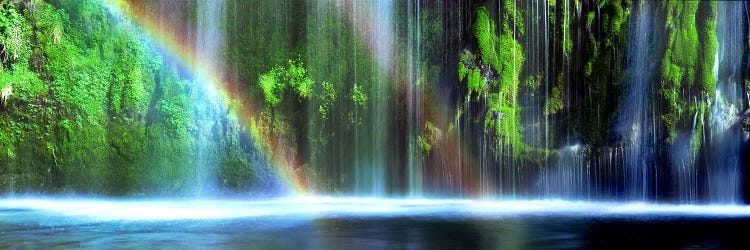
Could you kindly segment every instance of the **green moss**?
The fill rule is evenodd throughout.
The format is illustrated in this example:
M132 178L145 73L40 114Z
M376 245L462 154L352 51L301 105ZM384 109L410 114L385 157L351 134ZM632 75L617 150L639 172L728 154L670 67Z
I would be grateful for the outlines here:
M542 84L542 76L543 75L540 74L536 75L528 76L524 82L524 86L529 89L530 92L531 90L532 95Z
M713 70L716 59L715 57L717 53L718 45L718 40L716 36L716 24L717 2L706 2L701 5L700 15L703 16L699 25L698 30L699 48L700 46L699 57L703 63L700 63L700 78L698 82L702 84L701 88L705 91L707 96L713 97L716 87L716 81Z
M465 64L463 62L459 62L458 67L458 73L459 81L463 81L467 75L469 71Z
M8 99L14 99L23 102L28 102L32 101L36 98L47 93L48 89L42 81L37 75L25 68L20 68L10 71L6 71L0 74L0 81L3 85L0 89L6 88L12 88L12 94Z
M420 152L424 154L429 154L433 146L439 144L443 139L443 132L438 128L431 123L432 122L427 121L424 126L423 131L421 135L417 136L416 142L419 147Z
M28 60L31 54L30 40L31 32L31 27L28 22L14 6L8 3L0 3L0 44L3 48L2 55L2 65L0 65L0 72L5 70L15 68L11 65L17 64L16 68L28 68Z
M518 4L522 2L518 0L504 0L503 9L503 26L502 33L511 34L515 33L518 37L523 36L525 32L523 14L518 8Z
M287 89L293 90L293 94L304 99L309 98L314 81L307 76L307 71L301 61L297 60L289 60L287 66L278 66L265 73L261 74L258 79L258 86L263 92L265 98L265 102L272 107L276 106L281 102L283 95L287 94Z
M319 106L318 111L323 118L326 119L336 100L338 95L337 90L330 82L325 81L321 83L322 88L322 92L319 96L321 100Z
M273 70L261 75L258 80L259 87L263 92L265 99L266 103L272 106L276 106L281 100L281 93L283 90L284 85L277 79L279 74L277 69L273 69Z
M715 36L716 18L716 3L702 3L695 1L675 1L662 3L667 10L666 28L668 32L667 49L661 67L661 83L660 92L666 108L661 118L668 135L667 141L672 142L678 133L677 130L692 124L691 114L697 112L694 110L685 110L685 107L695 107L691 103L696 99L704 103L705 97L712 97L715 90L715 80L713 74L714 58L717 48L717 40ZM703 103L699 103L695 105L704 105Z
M555 86L552 90L550 94L545 101L544 112L545 115L553 115L559 112L563 107L563 103L561 97L561 86Z
M605 44L608 46L612 46L616 41L615 37L622 33L622 25L627 22L629 14L623 7L629 5L629 3L624 3L620 0L615 0L611 1L603 1L599 3L604 5L604 10L602 16L602 25L605 34L609 34L606 38Z
M570 5L569 1L563 1L562 7L563 13L563 20L561 25L562 27L562 40L563 54L566 56L570 56L573 49L572 31L573 21L571 17L573 10Z
M480 7L477 11L477 18L475 24L475 36L476 36L480 51L480 57L483 63L492 66L499 73L501 68L497 50L498 39L496 33L495 23L490 18L487 9L484 7Z
M463 53L461 57L462 67L466 67L467 89L471 92L486 94L488 110L484 118L485 132L494 135L495 139L499 144L512 146L515 150L513 152L518 155L528 148L522 140L522 127L520 123L520 108L518 104L519 86L521 82L520 77L525 60L523 49L516 38L523 35L523 19L514 2L509 0L504 2L501 18L503 24L500 35L496 34L495 22L491 20L485 7L480 7L477 11L477 18L475 24L475 32L480 52L480 64L489 65L492 71L487 73L492 80L488 86L480 66L468 67L472 62L468 59L471 54ZM492 146L496 153L500 153L499 146ZM533 87L535 81L532 77L529 85ZM463 69L459 69L459 77Z
M478 69L473 69L469 71L467 79L467 88L470 92L471 91L478 93L481 93L484 88L485 84L485 81L481 74L480 70Z
M499 48L502 48L500 56L502 60L499 72L501 72L501 88L512 88L513 92L509 92L512 94L516 94L517 86L520 81L519 79L523 66L525 60L523 50L519 43L513 38L512 34L505 34L500 36Z
M355 84L354 84L352 89L351 91L350 98L355 105L361 108L362 108L366 107L368 98L363 89L361 85Z

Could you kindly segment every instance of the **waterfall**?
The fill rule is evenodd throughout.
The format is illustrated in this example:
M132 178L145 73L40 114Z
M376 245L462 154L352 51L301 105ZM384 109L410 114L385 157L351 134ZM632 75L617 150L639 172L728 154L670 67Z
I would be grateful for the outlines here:
M421 134L423 121L422 93L424 90L423 85L426 83L420 83L422 59L421 56L421 33L420 0L409 0L407 8L408 15L407 60L408 81L407 85L408 133L407 141L409 139L407 157L408 179L408 195L414 197L422 196L423 192L423 163L419 152L416 138Z
M393 15L394 7L392 0L374 1L353 2L354 9L362 8L371 10L364 13L366 17L353 17L355 25L358 19L363 18L362 22L370 24L367 28L372 30L366 32L370 32L367 36L367 42L371 45L375 56L374 61L378 65L374 86L368 91L370 98L367 114L366 130L354 135L359 140L357 154L360 158L355 160L356 184L355 193L362 195L384 195L386 190L386 168L388 153L388 146L389 102L389 97L391 86L391 78L394 49Z
M555 164L548 166L550 169L544 172L544 179L543 196L547 197L573 199L585 199L590 198L590 187L589 180L591 180L591 169L586 160L583 150L583 146L579 144L564 147L560 150L558 159Z
M216 192L219 161L219 155L218 132L221 128L220 122L223 106L217 93L213 86L217 83L206 83L212 80L201 75L196 75L191 87L192 115L195 122L194 132L197 139L194 146L195 154L193 160L193 167L195 182L191 188L193 195L202 196L209 195ZM198 57L195 63L197 68L203 68L206 72L215 73L221 72L223 59L222 54L224 46L224 10L225 4L224 0L214 1L197 1L197 22L195 40L195 50Z
M620 112L616 126L616 131L623 139L622 145L624 152L626 195L629 199L642 200L649 198L653 191L656 171L654 158L656 149L656 120L655 108L652 102L654 95L652 73L655 72L651 49L654 27L651 2L641 1L634 4L630 18L630 36L627 52L627 64L626 95L623 103L620 107Z
M741 131L738 125L742 122L739 117L741 108L746 108L743 99L742 64L744 23L743 12L743 2L720 1L718 6L716 35L719 43L714 66L714 75L716 79L716 90L711 109L711 137L707 148L710 161L710 166L707 173L709 202L736 203L740 202L740 167L739 163L741 138Z

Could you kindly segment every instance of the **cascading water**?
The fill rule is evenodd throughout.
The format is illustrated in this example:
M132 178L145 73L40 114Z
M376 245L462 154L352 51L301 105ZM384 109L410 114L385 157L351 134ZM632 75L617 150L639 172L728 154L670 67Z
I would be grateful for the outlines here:
M544 180L543 193L544 197L549 197L571 199L586 199L590 198L590 186L588 182L591 178L590 168L583 152L584 148L579 144L567 146L560 150L557 162L544 172L543 179Z
M620 107L620 111L616 126L616 132L623 138L622 147L624 152L625 194L630 200L645 200L653 195L654 182L657 177L655 157L657 141L655 107L652 101L654 94L653 79L652 74L655 70L651 51L655 24L652 14L653 3L646 1L641 1L634 4L630 18L629 31L630 36L627 53L627 64L626 95L623 103Z
M740 154L741 134L740 125L742 121L740 117L741 110L748 107L744 104L742 81L743 73L741 72L743 48L743 25L737 25L743 23L744 2L736 2L723 1L718 2L717 25L716 33L718 41L718 49L715 57L714 74L716 81L715 95L711 109L711 116L710 127L711 136L708 143L709 168L707 172L709 201L724 203L737 203L741 200L740 191L740 165L739 160Z
M388 111L391 86L391 76L394 51L393 44L393 1L388 0L384 1L360 2L352 3L354 9L361 8L369 10L364 17L354 17L355 24L358 18L364 18L363 22L373 25L365 28L372 29L371 33L365 38L372 47L377 65L375 85L368 92L370 97L368 114L367 131L354 136L364 139L359 141L358 145L362 151L358 150L357 154L360 158L355 160L355 180L356 184L355 193L362 195L384 195L386 190L386 168L388 153L388 137L387 139L389 119Z
M408 121L408 150L407 154L408 182L408 195L414 197L420 197L423 193L423 179L424 172L422 168L423 164L422 158L418 149L418 137L422 131L421 124L423 124L424 110L422 100L423 87L424 83L420 82L422 62L421 53L421 35L420 0L410 1L407 2L408 22L408 35L407 39L408 69L407 97ZM424 137L419 139L425 140Z
M717 184L738 173L736 168L704 167L700 160L707 159L710 165L737 165L738 143L727 143L733 136L721 129L723 119L719 115L729 112L736 118L742 93L727 86L740 84L728 74L743 60L731 57L743 41L726 34L743 34L739 31L724 32L728 23L742 22L742 14L731 14L726 10L737 6L721 3L718 11L729 14L718 22L720 47L717 57L717 94L712 106L712 120L704 129L703 117L695 111L692 127L679 131L671 145L660 147L663 139L658 75L661 62L662 17L656 14L664 5L647 1L636 1L630 6L624 55L626 73L623 78L624 98L620 101L618 114L611 129L618 139L603 148L591 148L566 123L586 121L569 112L561 116L549 115L547 105L554 87L564 101L562 109L575 109L575 105L597 105L596 100L587 100L587 86L564 74L575 74L579 68L580 48L568 44L583 44L586 32L595 33L602 28L595 25L604 9L580 2L562 1L557 3L508 1L490 5L491 17L498 27L512 23L505 32L520 43L518 47L506 48L514 59L509 71L523 68L518 93L523 143L553 157L534 163L525 162L515 153L520 147L496 140L477 116L484 117L497 96L483 94L459 97L457 115L447 121L454 131L451 163L437 162L447 158L431 157L421 151L427 123L441 121L425 109L432 97L425 93L437 83L425 81L425 49L434 37L424 37L425 27L431 25L424 17L437 6L450 4L439 2L433 4L415 0L400 4L389 1L344 2L321 0L308 3L306 59L316 81L330 81L326 74L334 70L343 77L334 77L332 94L344 98L329 105L328 119L315 120L307 129L310 135L330 134L332 141L312 141L308 146L312 163L307 177L319 191L367 196L383 196L399 194L415 197L437 193L470 194L493 197L560 197L582 199L597 199L660 200L666 194L681 202L695 202L707 195L710 201L734 202L738 182L732 181L730 186ZM199 26L196 44L204 60L220 66L222 58L211 52L220 50L223 35ZM224 4L214 6L198 5L198 25L220 26L221 18L210 19L210 13ZM308 104L307 119L315 119L324 103L314 97ZM210 143L210 121L196 127L201 143ZM366 103L359 106L349 103L356 88L367 96ZM522 9L523 27L515 27L516 15L507 18L504 11ZM694 146L695 140L705 137L709 143L704 146L709 157L702 157ZM351 65L340 69L320 58L333 61L350 59ZM196 168L200 182L211 179L209 170ZM561 17L562 23L578 29L564 28L548 20ZM515 56L525 56L524 64L515 65ZM198 165L210 165L210 159L196 161ZM501 124L502 112L495 112L498 118L492 121ZM204 106L204 114L220 112ZM562 38L562 44L553 43L550 38ZM696 98L689 105L700 105L703 101ZM703 136L705 130L710 130L713 136ZM399 132L397 140L387 135ZM703 179L702 168L707 170L708 176ZM662 162L660 156L671 159Z
M215 79L206 78L201 75L196 75L193 84L191 93L193 118L196 122L194 129L197 138L196 143L193 147L195 151L195 155L193 159L193 167L195 182L192 188L193 195L204 196L216 193L218 171L217 167L220 163L217 153L223 151L216 142L219 137L220 124L218 124L225 112L221 104L218 94L214 88L208 87L217 83L207 83L203 81L214 81ZM221 72L222 68L224 43L224 30L225 0L220 0L214 1L198 1L196 6L197 12L197 23L195 41L195 49L200 60L194 62L202 65L195 65L209 72L216 73Z

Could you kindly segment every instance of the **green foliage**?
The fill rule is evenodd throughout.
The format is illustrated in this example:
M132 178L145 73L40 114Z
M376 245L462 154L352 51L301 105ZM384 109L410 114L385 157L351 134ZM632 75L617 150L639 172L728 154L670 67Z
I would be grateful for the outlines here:
M258 84L264 95L266 103L272 106L276 106L281 100L281 95L285 86L279 79L277 79L280 74L276 68L266 73L261 75L258 80Z
M503 26L502 33L510 34L516 33L519 37L524 35L524 24L523 13L518 9L518 5L522 1L514 0L505 0L503 4L504 11L503 12Z
M163 58L133 22L111 12L99 0L60 0L50 4L42 0L36 0L21 4L2 2L0 6L0 48L9 53L0 72L0 89L12 86L13 92L6 105L0 106L0 190L96 193L120 195L133 195L183 192L189 188L191 159L199 145L196 119L213 114L203 110L207 104L195 103L190 99L199 83L183 79L173 63L166 67ZM250 168L247 149L238 144L237 136L244 132L235 123L227 122L213 127L216 138L211 138L209 147L221 149L211 157L227 157L216 162L234 165L228 172L236 171L252 175L257 173L244 171ZM304 78L307 72L299 65L292 65L287 75L295 81L294 91L308 94L311 83ZM120 7L127 8L127 2L119 1ZM233 126L231 131L224 130L223 126Z
M660 91L663 102L666 106L665 111L661 116L661 120L666 128L668 137L667 141L672 142L677 135L678 129L691 123L691 114L695 113L695 110L685 110L685 107L696 107L690 103L697 99L702 101L708 97L712 97L715 90L715 81L712 70L718 41L715 36L716 18L716 3L709 3L703 4L696 1L666 2L662 4L667 11L666 27L668 32L667 48L661 67L661 82Z
M576 136L581 138L588 145L595 149L605 145L611 138L609 131L618 111L617 102L610 102L605 100L616 100L621 98L623 89L621 84L626 72L623 64L626 54L621 52L627 49L628 29L622 27L629 19L630 2L626 0L597 1L595 6L585 4L574 7L568 6L567 18L574 18L564 25L575 27L565 31L567 36L561 39L571 43L566 49L571 49L567 53L576 53L576 58L569 58L573 72L557 72L556 82L546 98L544 113L548 115L559 113L564 107L569 107L569 121ZM571 39L577 29L579 40L574 49ZM576 79L583 75L582 84L565 85L565 81L581 81ZM581 18L576 18L576 10L587 14ZM562 98L570 94L577 96L570 100ZM573 89L566 89L569 85ZM579 62L577 58L584 59Z
M561 97L561 87L563 86L555 86L552 90L550 94L545 101L544 112L545 115L553 115L559 112L563 107L563 103Z
M613 46L617 39L615 38L623 32L622 25L627 22L629 14L624 8L630 4L626 1L620 0L614 0L612 1L604 1L600 2L600 5L604 5L603 8L603 12L601 18L602 19L601 23L604 33L607 34L605 42L605 46Z
M189 136L189 132L192 128L190 115L187 109L189 100L185 96L177 95L176 96L168 97L162 100L157 103L157 109L160 113L160 117L164 120L165 125L169 132L173 132L172 136L176 136L178 138L185 138Z
M485 86L485 79L483 78L479 69L473 69L469 71L467 79L467 87L469 91L473 91L478 93L482 92Z
M478 64L476 56L467 50L461 53L459 61L459 66L458 71L459 81L463 82L466 78L466 87L470 92L481 93L483 92L486 85L486 81L483 77L480 68L476 65Z
M477 39L480 51L480 56L483 63L492 66L495 70L499 72L501 68L500 64L500 60L497 53L497 36L494 22L490 18L487 9L484 7L480 7L477 11L477 18L475 24L475 35Z
M493 147L496 153L500 153L500 144L514 147L514 154L520 154L529 148L522 141L522 127L520 123L520 108L518 104L519 85L521 84L520 76L522 71L525 59L523 49L515 37L523 34L523 21L522 16L516 8L515 1L509 0L504 2L501 18L502 27L499 36L496 32L495 22L491 20L486 7L480 7L477 11L477 18L475 22L475 34L479 46L481 62L473 62L471 53L465 52L461 54L459 69L459 80L463 79L463 71L467 80L467 90L487 95L487 103L488 109L485 114L484 121L485 132L493 135L498 143L498 147ZM484 73L479 65L489 65L492 72L486 72L493 79L490 85L486 87ZM531 79L529 86L533 87L535 79Z
M443 139L443 132L438 128L431 123L432 122L427 121L424 126L422 134L418 136L416 141L418 146L421 153L425 154L429 154L433 146L439 144Z
M295 89L297 94L302 98L308 98L310 94L310 90L313 82L306 74L306 70L301 62L297 61L293 61L289 60L289 67L286 76L286 78L291 86Z
M509 95L516 95L518 86L520 79L519 79L523 66L525 60L523 50L518 42L516 41L511 33L507 33L500 36L498 47L501 48L500 57L502 61L498 64L501 66L498 71L500 74L501 83L500 87L508 90Z
M330 111L332 109L337 97L337 91L331 83L323 80L322 85L323 90L320 96L321 102L319 106L318 110L323 119L327 118Z
M0 73L0 89L8 88L12 88L12 98L22 102L28 102L32 101L39 96L47 93L47 87L37 75L25 68L18 68L11 71L7 71Z
M718 48L718 41L716 34L717 20L716 22L717 2L708 2L702 4L699 15L702 16L701 23L697 23L698 27L698 37L700 45L699 59L702 63L699 64L700 77L699 82L702 86L700 87L705 91L706 96L713 97L716 87L716 81L713 70L715 62L717 63L715 58Z
M351 91L350 98L355 105L360 108L365 108L367 104L368 97L367 96L363 90L362 86L355 83L353 86Z
M463 81L467 75L469 71L465 64L464 65L463 61L460 61L458 65L458 73L459 81Z
M533 95L534 90L535 92L542 84L542 76L543 75L540 74L536 75L528 76L524 82L524 86L530 90Z
M573 21L571 17L571 14L573 11L568 0L562 2L563 14L563 20L561 25L562 27L562 40L563 54L566 56L570 56L573 49L572 29L571 28L573 25Z
M273 107L280 103L285 92L289 89L293 90L294 94L304 99L309 98L312 86L313 86L313 80L307 76L307 71L301 61L297 60L288 60L288 67L278 66L266 73L260 75L258 82L258 86L263 92L266 103Z
M23 62L19 68L26 67L31 51L29 40L30 27L24 17L18 12L14 6L8 3L2 3L0 6L0 47L3 51L0 51L0 56L3 62L3 66L0 71L8 65L17 62Z
M510 27L504 26L501 36L496 35L495 23L491 20L485 7L480 7L477 12L477 18L475 24L475 33L479 46L481 59L484 64L491 65L495 72L501 75L502 86L519 82L518 78L520 74L524 60L523 51L519 43L516 41L514 36L522 34L522 32L515 33ZM516 17L515 22L520 22L520 17ZM515 13L514 8L506 11ZM509 7L514 5L505 5Z

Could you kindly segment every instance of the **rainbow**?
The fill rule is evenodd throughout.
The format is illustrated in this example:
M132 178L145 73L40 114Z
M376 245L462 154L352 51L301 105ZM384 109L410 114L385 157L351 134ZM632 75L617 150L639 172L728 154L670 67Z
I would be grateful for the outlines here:
M257 148L263 153L279 179L292 191L292 195L314 195L299 161L293 154L288 152L284 146L274 142L274 138L261 132L258 121L259 115L259 103L249 99L242 91L233 91L231 86L239 86L243 84L233 84L222 79L224 70L213 62L206 60L199 55L192 37L188 37L186 32L181 32L183 27L165 21L151 15L146 11L144 4L134 0L100 0L111 13L135 24L146 38L158 45L164 54L176 59L181 66L191 72L208 91L215 91L216 95L254 140ZM357 15L368 16L369 6L365 4L358 6L346 2L342 4L336 3L335 7L339 9L346 19L353 24L361 39L373 53L392 54L396 51L387 51L394 48L386 41L383 45L383 32L390 34L390 30L379 30L371 18L359 19L354 19L354 12L362 12ZM481 197L492 194L483 193L478 186L480 177L476 171L472 171L470 167L477 164L477 160L465 152L467 147L454 143L447 143L447 147L439 153L441 160L458 163L449 170L455 176L464 176L460 185L462 190L466 190L474 197ZM405 73L397 69L387 68L389 58L379 58L379 65L382 71L397 75ZM433 103L432 105L447 105L444 103ZM464 157L459 157L459 152L463 153Z
M259 110L256 104L246 96L236 91L231 91L229 82L222 80L221 71L213 63L202 59L189 39L182 38L178 31L180 27L175 27L150 16L143 7L136 4L130 4L128 0L102 0L103 5L113 14L124 18L137 25L146 37L160 47L162 52L176 59L185 69L189 69L206 89L214 90L223 103L230 111L230 115L235 116L245 131L249 131L255 142L257 148L263 152L277 175L295 195L305 195L310 192L306 180L294 163L293 156L283 152L280 146L274 144L272 138L266 138L259 131L257 120L259 116Z

